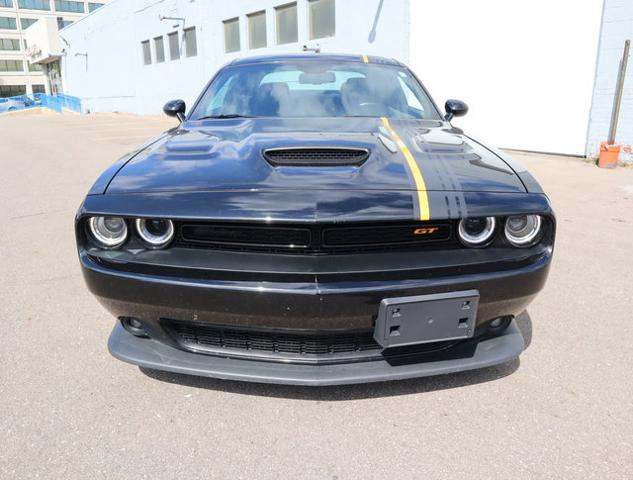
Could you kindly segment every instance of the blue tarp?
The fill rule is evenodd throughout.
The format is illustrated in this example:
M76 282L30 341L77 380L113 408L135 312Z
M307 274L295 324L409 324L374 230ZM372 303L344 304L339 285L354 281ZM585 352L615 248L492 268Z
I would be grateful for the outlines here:
M50 95L40 93L36 93L32 95L24 95L12 97L5 99L0 99L0 113L11 111L21 110L38 107L48 108L57 112L62 112L62 108L77 112L81 112L81 100L77 97L64 94Z

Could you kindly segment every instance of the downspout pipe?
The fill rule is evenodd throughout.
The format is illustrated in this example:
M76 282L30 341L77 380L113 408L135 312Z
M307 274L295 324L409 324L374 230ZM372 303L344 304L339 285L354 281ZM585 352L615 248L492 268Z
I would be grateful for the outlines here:
M624 51L620 66L616 88L613 107L608 139L608 145L615 145L618 124L626 74L631 40L627 39L625 42Z

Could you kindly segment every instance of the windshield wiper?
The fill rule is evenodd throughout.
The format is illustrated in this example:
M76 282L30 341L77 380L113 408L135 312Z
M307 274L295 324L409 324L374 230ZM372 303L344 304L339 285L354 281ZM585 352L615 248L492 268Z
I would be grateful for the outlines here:
M231 113L229 114L209 115L198 118L197 120L210 119L222 119L241 118L253 118L252 116L239 114L235 113Z

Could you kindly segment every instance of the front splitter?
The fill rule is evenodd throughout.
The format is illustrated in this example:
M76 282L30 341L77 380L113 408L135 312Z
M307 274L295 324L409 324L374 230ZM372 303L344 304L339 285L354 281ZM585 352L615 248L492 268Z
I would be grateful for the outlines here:
M146 368L190 375L251 382L314 386L337 385L376 382L438 375L489 367L507 362L517 357L524 348L524 338L513 320L508 328L499 336L464 342L438 354L413 357L387 357L383 360L339 364L313 365L271 362L220 357L193 353L181 350L149 338L140 338L128 333L118 321L107 343L111 354L120 360Z

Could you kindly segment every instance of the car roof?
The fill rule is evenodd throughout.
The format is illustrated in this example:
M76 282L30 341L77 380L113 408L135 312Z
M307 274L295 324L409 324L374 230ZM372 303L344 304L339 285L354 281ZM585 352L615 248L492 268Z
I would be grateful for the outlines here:
M303 53L301 54L276 54L239 58L232 61L229 65L242 65L264 63L282 63L288 61L293 61L314 60L340 62L350 62L387 64L388 65L403 66L402 63L392 58L381 57L377 56L360 54L356 55L348 54L333 54L311 53Z

